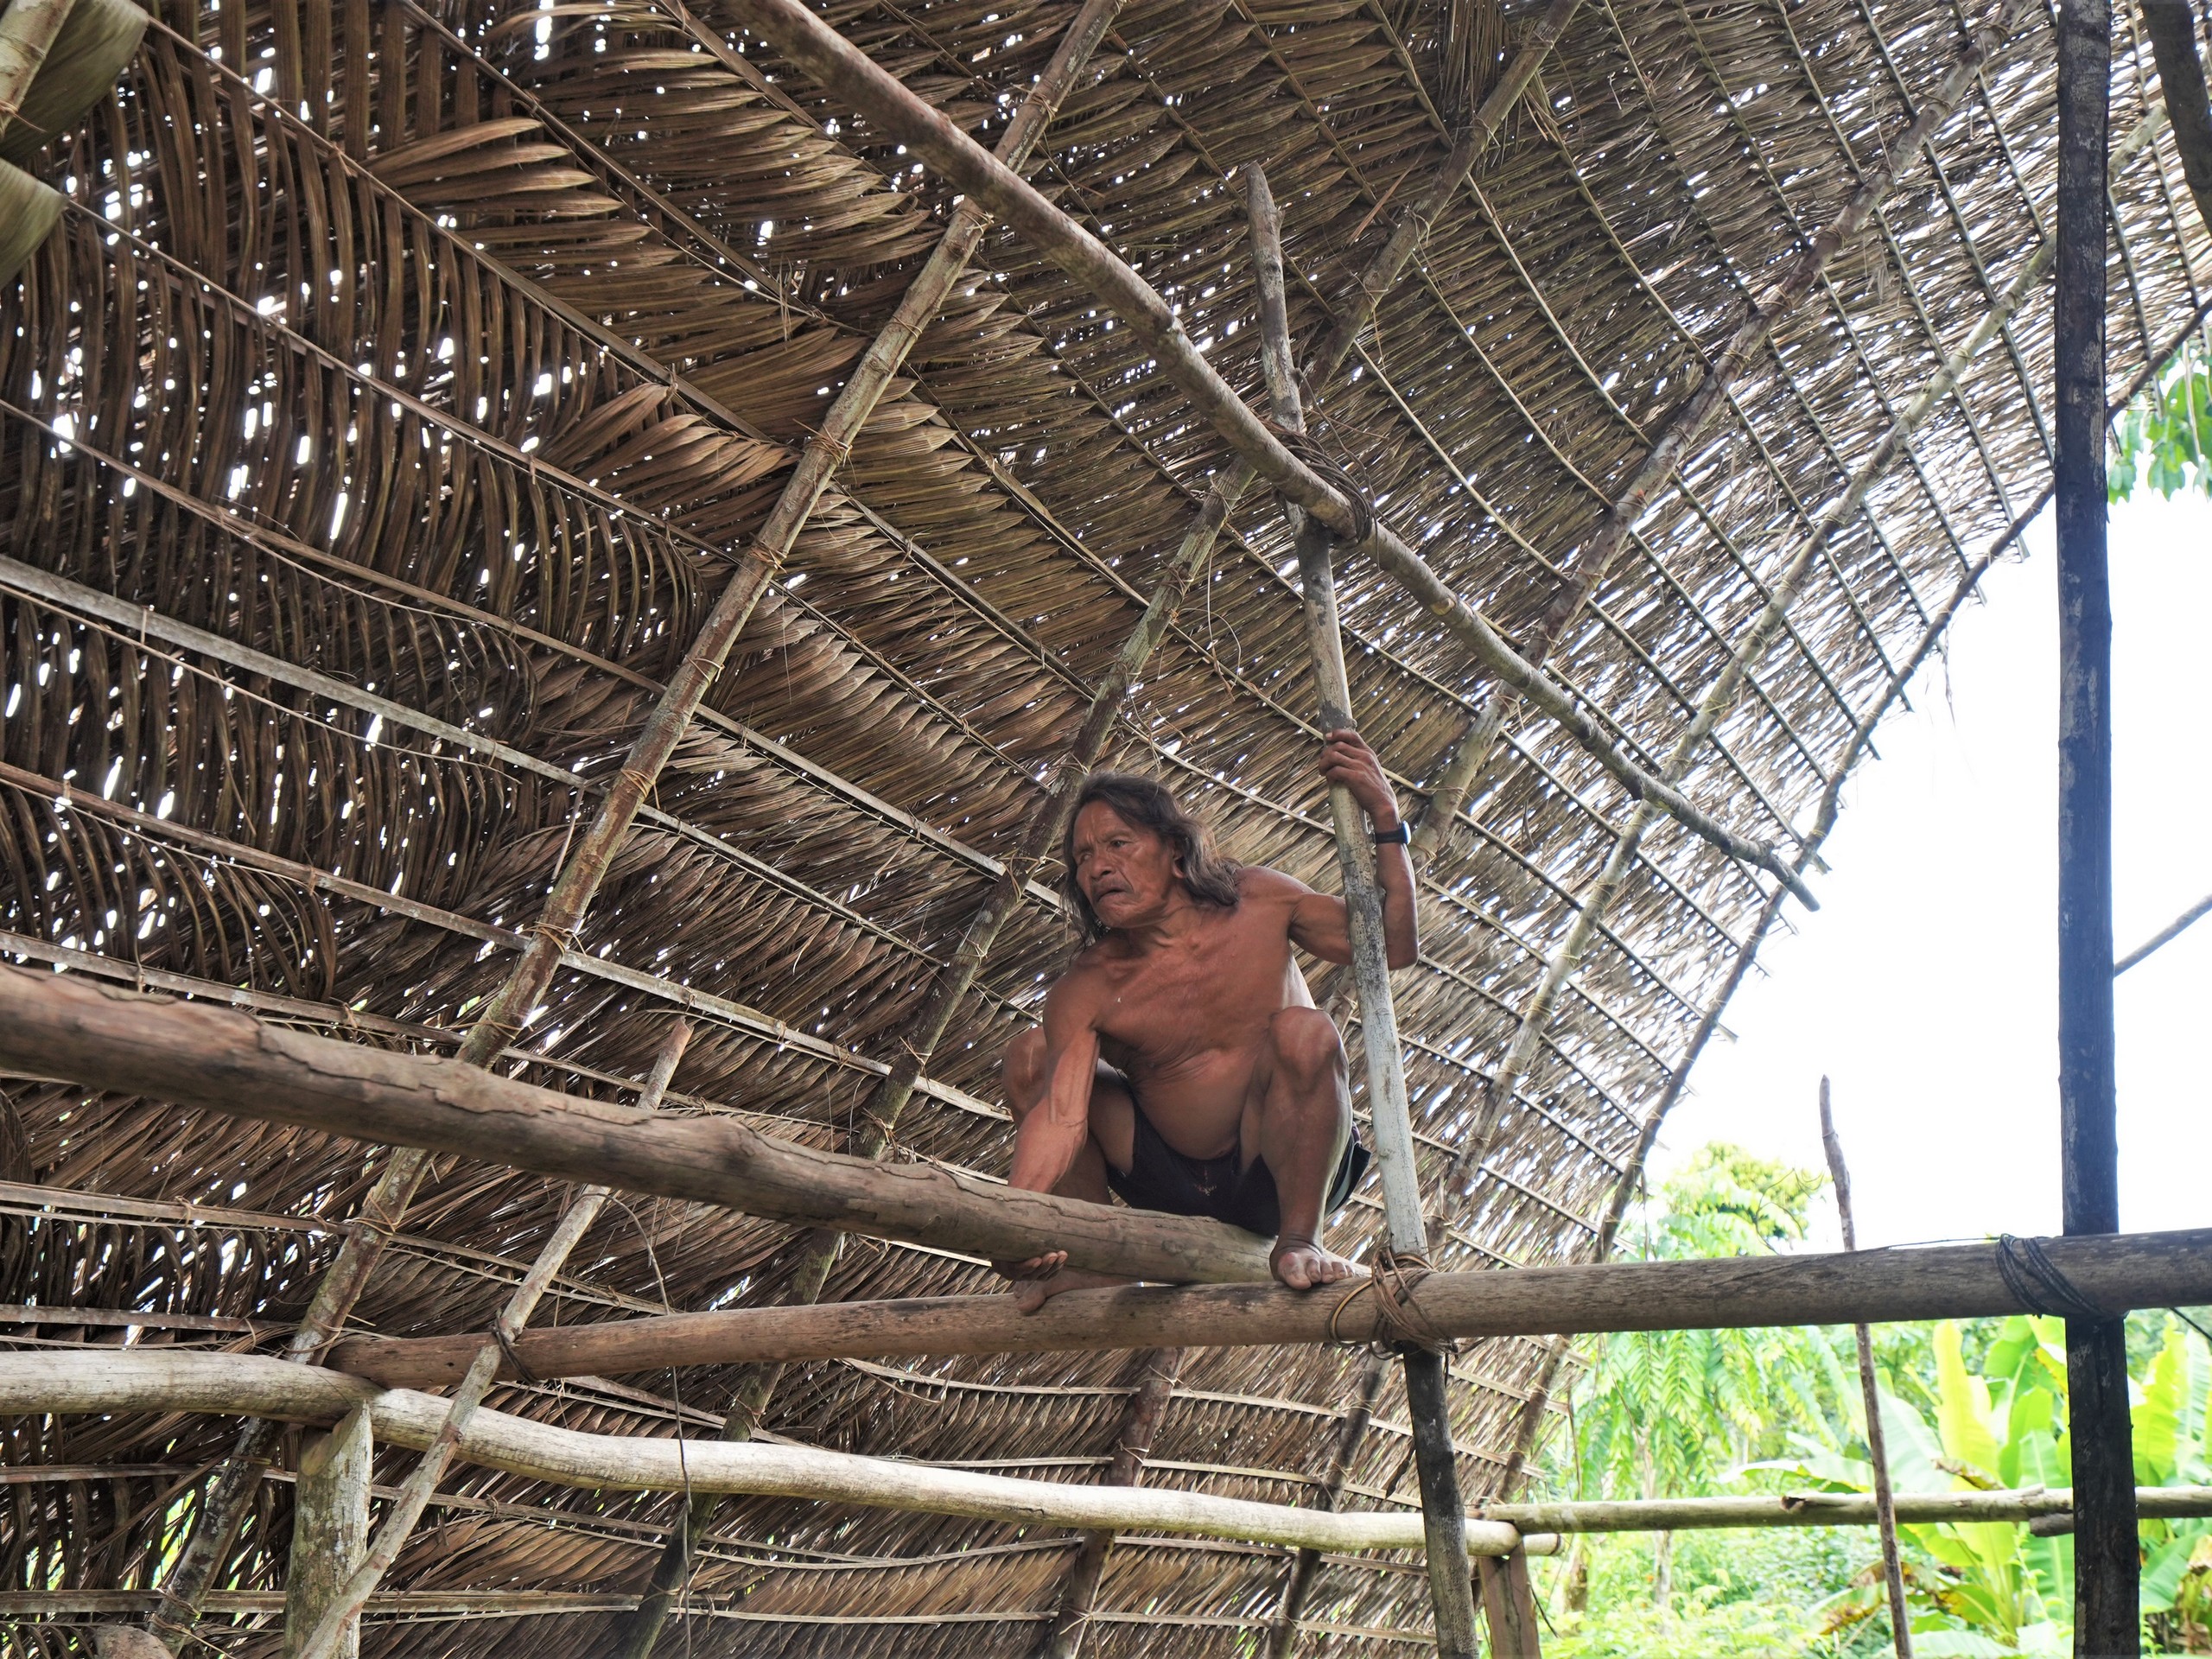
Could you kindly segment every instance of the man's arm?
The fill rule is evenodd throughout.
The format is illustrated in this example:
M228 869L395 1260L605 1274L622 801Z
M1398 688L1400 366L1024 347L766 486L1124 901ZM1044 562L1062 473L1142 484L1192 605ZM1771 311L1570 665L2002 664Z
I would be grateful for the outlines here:
M1401 825L1395 795L1375 753L1354 729L1344 728L1328 734L1319 769L1331 784L1344 786L1368 817L1376 835L1396 834ZM1419 954L1414 880L1406 845L1385 842L1376 848L1376 873L1382 899L1386 960L1393 969L1414 964ZM1347 909L1342 899L1309 892L1296 902L1291 935L1300 946L1324 960L1347 964L1351 959Z
M1085 986L1078 973L1062 979L1047 995L1042 1023L1046 1042L1047 1088L1044 1098L1025 1117L1018 1128L1008 1180L1013 1188L1050 1192L1069 1172L1084 1147L1089 1130L1089 1112L1100 1046Z

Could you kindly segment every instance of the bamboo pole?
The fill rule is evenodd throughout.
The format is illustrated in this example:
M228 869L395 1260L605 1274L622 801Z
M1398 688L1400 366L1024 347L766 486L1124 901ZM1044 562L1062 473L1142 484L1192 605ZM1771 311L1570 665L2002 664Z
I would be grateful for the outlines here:
M1133 1364L1139 1381L1128 1402L1116 1439L1116 1451L1103 1483L1116 1485L1138 1485L1166 1403L1176 1385L1184 1356L1180 1349L1140 1352ZM1097 1529L1085 1534L1077 1560L1069 1572L1058 1611L1034 1649L1036 1659L1076 1659L1082 1648L1087 1624L1115 1534Z
M490 1339L481 1341L446 1408L445 1414L423 1456L391 1501L376 1538L322 1605L323 1610L290 1659L350 1659L358 1649L359 1616L405 1545L454 1459L461 1437L497 1379L509 1346L525 1326L538 1301L593 1224L612 1191L606 1185L587 1185L569 1202L531 1265L495 1318ZM658 1049L640 1095L639 1110L657 1112L693 1033L688 1020L677 1020Z
M733 1117L664 1118L630 1106L568 1096L443 1058L377 1049L279 1027L213 1003L163 1001L80 978L0 969L0 1062L28 1073L396 1145L454 1154L550 1176L722 1205L764 1217L895 1238L1004 1260L1065 1247L1074 1262L1101 1271L1158 1281L1268 1281L1265 1241L1213 1220L1125 1210L1026 1192L929 1164L878 1164L765 1136Z
M2111 819L2111 665L2105 451L2108 138L2111 15L2109 0L2058 0L2058 168L2054 342L2056 451L2054 468L2059 622L2058 1029L2063 1221L2068 1236L2115 1233L2120 1224L2114 1061ZM2124 1326L2115 1310L2091 1294L2056 1298L2066 1318L2069 1421L2078 1510L2075 1537L2075 1652L2088 1659L2139 1651L2139 1554Z
M1375 1153L1380 1168L1390 1255L1425 1263L1427 1242L1385 941L1382 893L1365 817L1347 788L1332 784L1329 795L1338 861L1347 906ZM1463 1519L1442 1354L1424 1344L1400 1344L1424 1513L1439 1654L1446 1659L1475 1659L1475 1607L1459 1530ZM1245 183L1261 319L1263 366L1275 422L1286 433L1302 435L1305 423L1288 332L1279 210L1258 163L1245 168ZM1332 561L1335 538L1326 524L1295 506L1287 509L1298 552L1308 644L1323 732L1353 727ZM1389 1294L1378 1265L1374 1295Z
M76 0L10 0L0 11L0 135L4 135L19 113L33 82L73 10Z
M460 1440L460 1459L476 1466L582 1491L676 1491L698 1489L976 1518L1020 1525L1160 1532L1349 1552L1422 1548L1422 1517L1408 1510L1349 1513L1225 1498L1179 1490L1015 1478L786 1444L742 1444L585 1433L485 1409L474 1414ZM422 1450L433 1441L445 1416L446 1401L264 1356L128 1349L99 1353L48 1350L0 1355L0 1414L239 1414L321 1425L363 1411L378 1442ZM1470 1555L1494 1555L1541 1544L1546 1534L1872 1524L1873 1503L1867 1495L1812 1492L1758 1497L1486 1505L1466 1520ZM1908 1522L2018 1521L2068 1513L2075 1496L2065 1488L1900 1495L1897 1512ZM2142 1488L2142 1514L2180 1519L2212 1513L2212 1487Z
M1331 1550L1418 1549L1425 1539L1421 1517L1409 1511L1338 1514L1157 1487L1073 1484L1009 1478L779 1443L690 1440L580 1433L487 1409L474 1413L457 1439L457 1456L474 1465L537 1480L589 1490L710 1491L985 1519L1017 1526L1185 1534ZM328 1422L365 1408L378 1441L421 1449L432 1444L445 1421L447 1401L411 1390L385 1390L335 1372L255 1356L125 1351L96 1355L50 1351L0 1356L0 1413L238 1412L307 1422ZM1520 1530L1507 1522L1467 1522L1468 1548L1501 1554L1520 1542Z
M1069 1291L1028 1314L1007 1294L683 1313L524 1332L513 1344L522 1363L540 1378L632 1372L672 1367L826 1359L1376 1341L1392 1337L1365 1279L1304 1293L1270 1284L1135 1287ZM2006 1315L2031 1311L2008 1283L1993 1243L1894 1250L1643 1262L1605 1262L1497 1271L1436 1271L1421 1278L1405 1304L1410 1317L1440 1338L1463 1339L1646 1330L1854 1324ZM2116 1310L2212 1301L2212 1229L2037 1240L2051 1262L2101 1305ZM474 1337L350 1338L331 1351L332 1367L393 1386L446 1387L475 1353Z
M1897 1659L1913 1659L1911 1635L1897 1544L1896 1509L1887 1459L1879 1395L1867 1323L1860 1322L1853 1326L1873 1479L1873 1498ZM1844 1248L1848 1252L1857 1249L1847 1167L1833 1121L1830 1080L1824 1075L1820 1084L1819 1109L1822 1144L1834 1188Z
M2114 978L2144 961L2206 915L2212 914L2212 895L2207 895L2183 912L2159 931L2115 963L2113 971Z
M1359 510L1342 492L1295 455L1236 395L1186 336L1164 299L1101 243L795 0L734 0L732 10L816 79L984 205L1126 324L1205 416L1270 486L1343 538L1362 527ZM1813 909L1818 903L1789 862L1770 847L1740 837L1620 751L1571 695L1522 658L1483 617L1459 599L1397 534L1378 520L1353 550L1365 554L1392 576L1492 674L1558 723L1635 798L1648 799L1732 857L1772 873Z

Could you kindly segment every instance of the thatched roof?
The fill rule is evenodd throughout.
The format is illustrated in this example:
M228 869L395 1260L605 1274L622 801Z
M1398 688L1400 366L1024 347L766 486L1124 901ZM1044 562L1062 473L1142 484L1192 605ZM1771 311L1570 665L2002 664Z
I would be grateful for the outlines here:
M57 231L0 298L0 950L364 1040L447 1051L512 968L581 821L602 794L810 434L945 227L940 185L705 0L165 6L114 94L24 162L67 198ZM1719 350L1872 169L1901 170L1865 231L1728 385L1549 670L1657 771L1823 510L1845 496L1897 418L2030 267L2049 226L2055 162L2050 18L2021 4L1928 160L1885 151L1994 13L1923 0L1591 0L1395 284L1342 376L1309 391L1324 448L1467 603L1525 647L1578 557ZM997 231L922 336L658 780L544 1004L502 1064L569 1093L630 1098L680 1011L697 1023L671 1109L741 1114L773 1133L840 1147L1044 789L1212 477L1224 445L1090 296ZM1452 1266L1584 1260L1780 903L1770 878L1661 820L1643 840L1534 1044L1481 1168L1446 1176L1633 804L1551 722L1516 710L1425 870L1425 961L1397 976L1414 1115ZM1262 400L1242 196L1223 181L1262 161L1285 208L1293 334L1315 341L1539 8L1424 0L1133 0L1049 130L1032 176L1179 307L1210 360L1258 407ZM132 1310L138 1342L272 1348L303 1308L385 1155L318 1136L30 1080L6 1084L0 1187L0 1303ZM1683 789L1738 832L1803 860L1843 772L1955 606L1964 577L2012 538L2048 480L2048 306L2039 288L1852 503ZM1060 1599L1077 1542L1001 1526L746 1499L717 1513L664 1651L1027 1653ZM1129 701L1108 755L1184 791L1237 855L1333 884L1326 809L1313 772L1314 701L1280 503L1251 492ZM462 1470L388 1580L365 1631L375 1653L603 1653L682 1513L680 1498L589 1495ZM1097 1478L1140 1370L1128 1356L795 1369L772 1395L766 1431L818 1446L1082 1481ZM3 1591L150 1591L235 1424L192 1418L16 1421L5 1461L63 1466L0 1488ZM1144 1478L1299 1503L1325 1477L1363 1357L1332 1348L1193 1351L1162 1409ZM567 1190L498 1166L440 1166L354 1313L389 1334L482 1330L550 1228ZM805 1242L783 1226L654 1199L610 1204L538 1316L541 1323L783 1299ZM1001 1172L1007 1157L994 1067L1068 946L1048 886L1032 884L899 1119L887 1155ZM1068 0L839 1L829 21L988 145L1077 8ZM1411 802L1433 785L1492 682L1370 564L1342 573L1363 727ZM1107 1558L1091 1650L1239 1652L1274 1623L1287 1571L1275 1548L1126 1539ZM2163 134L2114 177L2113 387L2122 390L2200 318L2211 247ZM498 1408L633 1434L714 1433L740 1378L683 1372L501 1388ZM1471 1347L1452 1362L1463 1483L1497 1492L1552 1362L1534 1340ZM1324 1562L1300 1651L1418 1644L1427 1590L1415 1561ZM822 1294L836 1299L987 1290L984 1267L922 1248L849 1243ZM1356 1447L1344 1502L1414 1502L1404 1408L1394 1376ZM223 1582L246 1592L282 1586L289 1440ZM2148 48L2118 49L2115 143L2148 111ZM98 1346L124 1336L95 1318L17 1325L15 1340ZM531 1615L464 1623L462 1592L557 1592ZM201 1633L227 1651L275 1653L219 1604Z

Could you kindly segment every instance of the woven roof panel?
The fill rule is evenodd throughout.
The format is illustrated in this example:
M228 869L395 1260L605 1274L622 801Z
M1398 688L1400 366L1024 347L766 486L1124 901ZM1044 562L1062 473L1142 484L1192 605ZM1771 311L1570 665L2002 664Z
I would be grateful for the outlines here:
M556 871L803 447L944 231L940 182L702 2L168 8L112 98L47 149L41 169L72 204L0 303L0 943L18 956L375 1042L445 1049L505 979ZM2027 270L2048 226L2054 163L2049 16L2012 7L2005 41L1924 157L1890 152L1993 16L1918 0L1588 0L1468 182L1433 225L1340 374L1306 391L1319 441L1468 603L1533 652L1562 581L1618 518L1630 522L1548 667L1655 771L1756 624L1821 516L1858 487L1682 786L1738 833L1789 848L1817 836L1823 797L1970 567L2037 502L2047 477L2048 308L2037 289L1925 410L1913 401ZM581 1095L630 1098L678 1011L697 1032L669 1109L842 1148L1229 455L1126 328L1034 251L995 229L909 358L760 603L506 1065ZM1452 1166L1516 1031L1635 805L1555 724L1520 708L1424 872L1424 962L1397 977L1423 1176L1453 1266L1586 1259L1647 1126L1778 908L1773 883L1658 820L1541 1020L1514 1109L1479 1171ZM1154 1L1122 10L1029 169L1047 193L1179 306L1213 364L1256 405L1256 303L1229 174L1262 162L1285 209L1292 327L1302 350L1338 314L1538 8ZM0 1299L212 1317L139 1339L274 1341L331 1259L378 1160L352 1143L25 1082L10 1084ZM1076 1541L978 1522L745 1499L718 1514L696 1560L683 1639L695 1653L1028 1652L1057 1605ZM1313 693L1280 508L1251 490L1112 729L1109 759L1157 772L1213 818L1236 855L1332 882ZM458 1472L371 1611L377 1654L606 1649L682 1501ZM766 1430L806 1443L1061 1480L1101 1478L1135 1382L1128 1356L794 1368L772 1398ZM150 1498L223 1452L232 1426L153 1420L12 1425L8 1457L119 1472L2 1489L16 1586L143 1591L159 1510ZM1336 1350L1211 1351L1188 1356L1151 1448L1146 1478L1230 1496L1310 1502L1362 1357ZM791 1229L667 1201L613 1204L541 1311L540 1322L785 1300L804 1244ZM480 1329L550 1230L567 1190L496 1167L441 1166L357 1311L388 1332ZM1341 573L1354 702L1403 793L1434 788L1491 677L1376 569ZM993 949L888 1154L1001 1171L996 1058L1033 1014L1068 936L1033 887ZM837 4L827 15L987 145L1052 55L1072 3ZM1244 1651L1280 1616L1279 1551L1124 1539L1109 1555L1089 1628L1093 1651ZM2212 274L2162 137L2116 178L2113 383L2117 393L2198 317ZM1801 302L1739 365L1671 481L1622 514L1621 494L1769 293L1878 168L1900 176ZM742 1379L733 1371L502 1388L493 1404L598 1433L711 1433ZM1481 1344L1453 1363L1463 1482L1495 1491L1548 1375L1546 1344ZM1301 1650L1389 1651L1420 1640L1427 1603L1414 1564L1323 1562ZM822 1294L834 1299L983 1290L982 1264L899 1244L850 1240ZM1343 1501L1414 1501L1404 1406L1394 1377L1352 1457ZM265 1486L231 1581L280 1584L290 1499ZM2146 59L2119 54L2116 140L2148 114ZM549 1592L524 1616L459 1622L461 1592ZM274 1653L267 1626L209 1621L211 1640Z

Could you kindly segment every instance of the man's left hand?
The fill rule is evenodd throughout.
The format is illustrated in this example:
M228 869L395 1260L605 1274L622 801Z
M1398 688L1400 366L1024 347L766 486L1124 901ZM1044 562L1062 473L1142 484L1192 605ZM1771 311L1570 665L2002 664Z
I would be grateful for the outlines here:
M1344 728L1326 734L1319 769L1330 784L1344 787L1370 818L1376 833L1388 833L1396 829L1400 822L1395 795L1376 755L1355 728Z

